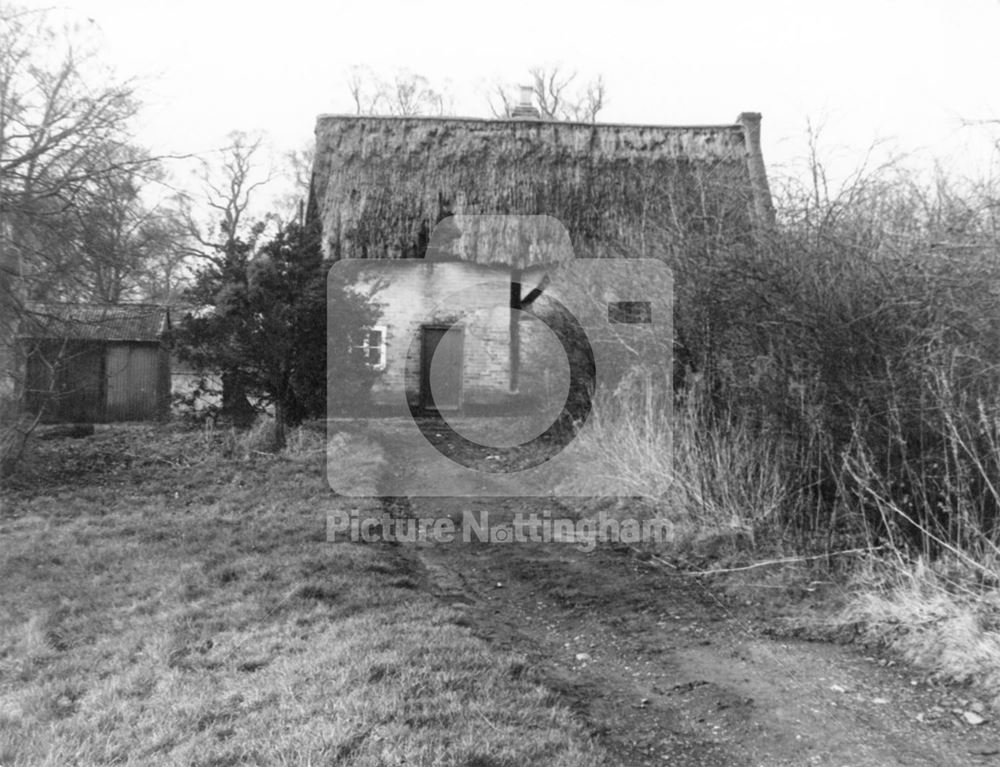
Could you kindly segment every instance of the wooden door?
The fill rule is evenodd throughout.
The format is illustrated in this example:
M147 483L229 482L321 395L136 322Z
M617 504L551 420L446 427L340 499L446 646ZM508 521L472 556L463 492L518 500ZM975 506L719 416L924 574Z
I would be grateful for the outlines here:
M110 421L136 421L152 419L159 415L159 369L160 363L158 346L150 344L111 344L107 351L106 372L107 386L106 419Z
M421 404L423 408L435 410L455 410L460 408L463 376L463 356L464 340L462 327L451 327L425 326L422 331L421 366Z

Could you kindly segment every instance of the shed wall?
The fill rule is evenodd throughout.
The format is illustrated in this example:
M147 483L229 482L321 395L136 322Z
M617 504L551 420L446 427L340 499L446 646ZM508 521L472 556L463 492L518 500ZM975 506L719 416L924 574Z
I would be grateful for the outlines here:
M25 393L28 410L33 413L42 412L42 421L48 423L71 422L89 423L104 421L103 391L104 387L104 353L100 343L44 341L33 344L28 357Z
M26 402L29 412L43 412L42 421L49 423L71 422L90 423L151 420L168 413L170 393L169 361L166 352L158 343L106 343L73 341L51 341L32 342L27 363Z
M108 344L106 351L106 396L104 421L134 421L154 419L162 415L164 402L163 379L163 352L157 344Z

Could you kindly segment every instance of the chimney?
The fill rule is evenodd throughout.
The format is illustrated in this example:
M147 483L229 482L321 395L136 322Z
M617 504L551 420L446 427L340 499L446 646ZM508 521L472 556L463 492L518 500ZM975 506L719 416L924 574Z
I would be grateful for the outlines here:
M764 231L775 227L775 212L762 153L761 144L761 113L745 112L739 115L737 122L743 127L747 151L747 162L754 206L754 211L758 226Z
M541 119L539 111L533 104L533 87L529 85L520 85L520 102L511 110L510 115L511 119L528 120L537 120Z

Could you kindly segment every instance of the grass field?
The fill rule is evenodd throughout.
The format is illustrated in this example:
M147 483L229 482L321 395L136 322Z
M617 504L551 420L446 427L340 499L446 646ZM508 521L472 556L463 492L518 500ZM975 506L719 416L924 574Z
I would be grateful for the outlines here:
M459 610L443 605L423 590L423 576L402 548L325 543L325 513L336 501L326 486L322 438L301 433L281 456L258 454L227 435L147 426L101 431L90 439L37 442L20 475L6 478L0 513L0 765L129 764L251 764L590 765L604 762L602 752L554 694L539 684L524 657L491 649L472 634Z

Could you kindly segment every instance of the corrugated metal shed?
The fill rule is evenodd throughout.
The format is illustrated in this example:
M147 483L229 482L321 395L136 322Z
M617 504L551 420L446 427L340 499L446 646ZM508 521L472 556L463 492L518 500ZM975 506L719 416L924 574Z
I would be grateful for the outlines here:
M25 389L26 407L47 422L100 422L144 420L165 417L168 413L171 388L169 354L163 337L171 325L168 307L157 305L115 305L35 303L27 304L19 335L27 361Z
M110 305L75 303L51 303L29 302L26 307L26 314L22 323L20 335L24 338L93 341L127 341L157 343L170 327L170 315L167 306L148 304Z

